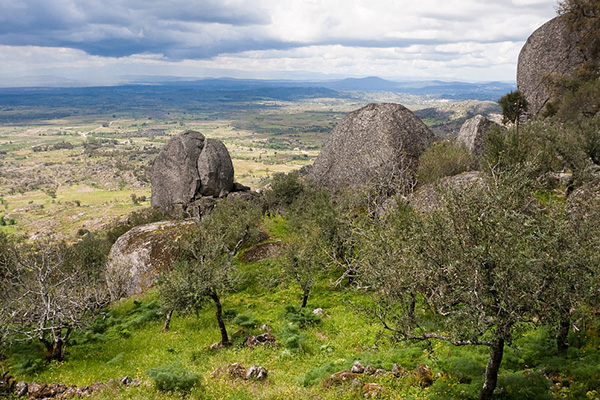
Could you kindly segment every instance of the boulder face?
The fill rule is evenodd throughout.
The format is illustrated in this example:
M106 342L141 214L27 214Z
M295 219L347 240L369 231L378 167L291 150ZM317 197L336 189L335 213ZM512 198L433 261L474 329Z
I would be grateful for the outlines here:
M214 139L207 139L200 132L192 131L186 131L168 141L153 163L151 174L151 182L152 192L151 205L157 207L166 214L178 206L184 208L202 196L210 196L217 197L227 195L233 188L233 167L230 155L222 142Z
M197 161L197 168L201 184L200 191L200 195L205 196L222 197L232 190L234 184L233 180L234 170L231 158L226 147L221 141L213 139L206 139L204 148Z
M113 245L109 254L106 273L106 277L112 300L128 297L135 294L142 293L153 286L161 273L169 269L176 255L172 244L184 234L192 229L196 224L191 221L161 221L135 227L119 237Z
M464 122L456 139L457 144L463 144L468 148L471 153L478 155L483 155L485 148L485 142L488 130L495 126L502 127L494 121L492 121L481 115L478 115L469 119Z
M347 115L345 119L336 126L324 145L311 170L311 177L318 183L332 189L337 189L348 186L357 187L373 184L373 180L389 177L407 169L414 169L419 156L435 139L434 135L420 119L402 105L388 103L386 104L370 104Z
M546 104L552 100L552 92L548 84L543 82L543 76L550 74L571 75L575 69L583 64L587 57L577 45L578 36L570 31L563 17L556 17L540 27L530 36L521 51L519 56L517 70L517 88L522 92L529 104L529 113L534 116L544 112Z
M407 200L416 210L423 212L427 212L438 209L443 205L439 190L449 188L461 189L484 184L485 182L480 172L476 171L470 171L458 175L442 178L438 181L428 184L422 186L411 194Z

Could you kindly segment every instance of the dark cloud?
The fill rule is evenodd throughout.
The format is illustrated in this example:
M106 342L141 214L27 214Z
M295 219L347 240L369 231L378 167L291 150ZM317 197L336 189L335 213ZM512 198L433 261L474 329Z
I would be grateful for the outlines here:
M148 53L179 54L183 56L209 57L218 54L217 48L234 50L244 48L254 42L262 47L260 39L236 38L235 31L258 25L264 25L270 22L268 14L256 7L250 7L251 1L245 0L224 2L217 0L199 0L183 2L176 0L113 0L101 1L69 0L28 0L24 1L4 0L0 5L0 44L11 45L27 45L76 48L95 55L108 56L125 56L138 53ZM212 35L210 29L226 24L234 29L234 35ZM188 42L194 35L201 40L193 45Z

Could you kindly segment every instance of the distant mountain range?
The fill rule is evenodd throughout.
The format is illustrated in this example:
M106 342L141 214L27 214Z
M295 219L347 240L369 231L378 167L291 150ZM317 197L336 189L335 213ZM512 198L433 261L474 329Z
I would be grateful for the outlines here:
M284 88L297 87L323 88L337 91L382 92L389 92L431 97L439 99L462 100L488 100L495 101L505 94L516 89L516 84L512 82L466 82L434 80L430 81L407 81L401 82L391 81L376 77L356 78L348 78L339 80L315 81L239 79L229 78L210 78L198 80L188 80L172 77L124 77L126 81L136 84L141 84L189 86L210 89L233 90L244 90L262 88Z

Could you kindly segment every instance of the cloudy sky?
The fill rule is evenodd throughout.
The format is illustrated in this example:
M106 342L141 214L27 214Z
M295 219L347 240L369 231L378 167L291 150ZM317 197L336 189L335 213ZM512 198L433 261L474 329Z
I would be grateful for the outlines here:
M475 81L514 81L518 54L524 42L533 31L555 15L555 0L62 0L0 0L0 86L54 82L56 77L86 84L112 84L130 76L148 75L192 77L212 77L313 79L377 76L393 80L428 79Z

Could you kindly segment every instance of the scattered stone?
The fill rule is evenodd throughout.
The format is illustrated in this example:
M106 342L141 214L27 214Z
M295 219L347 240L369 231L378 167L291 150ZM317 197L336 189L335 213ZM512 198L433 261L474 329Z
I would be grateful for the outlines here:
M433 373L431 369L428 365L420 363L419 363L417 367L416 373L416 377L419 383L423 386L431 386L433 383Z
M350 382L359 377L360 375L350 371L340 371L335 373L330 376L330 379L333 384L337 384L341 383Z
M368 365L364 370L364 374L368 375L372 375L376 372L376 368L375 368L372 366Z
M326 312L321 308L318 308L313 310L313 314L317 315L321 317L325 317L326 316Z
M249 335L251 336L247 336L244 341L243 344L244 347L252 348L258 345L259 344L255 336Z
M479 156L483 155L485 150L485 144L488 131L493 127L497 127L501 129L505 129L500 125L492 121L481 115L478 115L465 121L461 127L460 131L455 141L459 144L464 144L468 149L472 153Z
M141 379L137 378L134 378L131 382L129 386L133 387L137 387L141 385L142 382Z
M376 377L378 376L382 376L388 373L388 371L384 369L378 368L380 369L376 369L374 373L371 375Z
M47 384L42 382L32 382L28 384L28 389L27 393L28 397L35 398L40 398L42 393L45 388L46 388Z
M229 375L233 378L244 379L246 379L247 370L246 369L242 364L238 363L233 363L227 367L227 371Z
M405 368L395 363L394 364L391 371L393 375L397 378L406 374L407 372Z
M365 398L372 397L376 397L382 389L382 386L378 384L374 383L367 383L362 386L362 390Z
M257 336L256 339L260 344L271 345L275 345L277 340L276 336L269 332L265 333Z
M349 113L333 130L325 143L310 172L309 176L319 184L334 190L349 186L354 188L389 183L394 178L402 179L406 173L413 173L419 156L435 139L434 135L424 123L409 110L402 105L388 103L386 104L370 104L356 111Z
M217 342L208 347L211 350L216 350L220 349L224 347L222 343L223 342Z
M123 386L130 386L133 380L129 377L127 376L125 376L121 378L120 381Z
M17 397L21 397L26 395L28 392L28 386L26 382L22 381L17 381L14 388L14 393Z
M116 390L118 389L120 385L120 381L115 380L114 378L110 378L108 382L106 384L107 387L112 390Z
M361 361L355 361L351 369L351 372L355 373L360 374L364 373L365 369L365 367L359 362Z
M221 377L225 371L221 366L210 373L210 377L213 379L217 379Z
M81 396L82 394L79 389L79 388L73 385L68 387L67 387L65 391L59 396L59 399L65 400L73 398L77 396Z
M101 382L93 382L89 387L90 391L93 392L98 392L104 390L108 388L107 385Z
M267 380L268 372L264 367L253 365L252 365L247 371L245 378L249 380L250 379L261 381Z
M264 324L259 328L259 329L263 331L270 332L271 332L272 328L270 325Z

